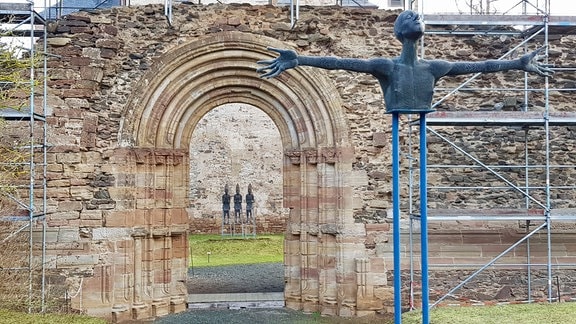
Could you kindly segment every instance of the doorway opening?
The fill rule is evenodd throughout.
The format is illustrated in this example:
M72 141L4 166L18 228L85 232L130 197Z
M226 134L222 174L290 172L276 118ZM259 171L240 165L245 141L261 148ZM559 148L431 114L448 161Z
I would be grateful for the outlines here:
M205 295L197 300L202 303L233 301L219 299L213 294L226 294L228 299L233 298L232 294L277 293L276 299L282 299L284 288L283 236L289 212L282 207L283 195L283 149L280 134L277 127L268 115L255 106L237 103L218 106L205 114L194 129L190 145L190 257L188 290L191 295ZM231 198L228 219L224 217L222 197L226 187ZM247 213L247 197L249 185L254 197L250 218ZM234 194L239 194L241 198L240 214L235 213Z

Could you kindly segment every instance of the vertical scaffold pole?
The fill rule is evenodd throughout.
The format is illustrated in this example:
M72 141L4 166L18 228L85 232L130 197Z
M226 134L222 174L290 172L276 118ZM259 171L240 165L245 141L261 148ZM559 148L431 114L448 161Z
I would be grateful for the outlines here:
M427 151L426 128L426 113L420 113L420 131L419 135L420 139L420 200L421 242L421 259L422 293L422 324L429 324L429 296L428 273L428 233L427 210Z
M401 300L401 287L400 240L400 191L399 180L400 176L399 167L400 160L399 147L399 113L395 112L392 115L392 178L393 226L393 248L394 270L394 324L401 324L402 307Z

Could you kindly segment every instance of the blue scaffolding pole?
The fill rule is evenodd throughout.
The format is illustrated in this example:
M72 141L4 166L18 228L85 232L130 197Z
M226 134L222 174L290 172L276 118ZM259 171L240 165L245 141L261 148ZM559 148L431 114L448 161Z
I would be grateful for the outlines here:
M401 250L400 241L400 189L399 180L400 176L399 167L400 158L399 149L399 113L395 112L392 115L392 184L393 220L393 249L394 271L394 314L395 324L401 324L402 307L401 298L401 273L400 254Z
M399 132L399 125L400 113L392 112L392 167L393 233L394 287L394 316L395 324L401 324L402 309L401 262L400 223L400 155ZM421 112L420 117L420 208L421 234L421 253L422 299L422 324L429 324L429 296L428 273L428 237L427 214L427 176L426 178L427 156L426 125L426 112Z
M420 212L421 250L422 304L422 324L429 324L429 300L428 267L428 233L427 210L427 148L426 125L426 113L421 113L420 116L419 134L420 140L420 159L419 163L420 169Z

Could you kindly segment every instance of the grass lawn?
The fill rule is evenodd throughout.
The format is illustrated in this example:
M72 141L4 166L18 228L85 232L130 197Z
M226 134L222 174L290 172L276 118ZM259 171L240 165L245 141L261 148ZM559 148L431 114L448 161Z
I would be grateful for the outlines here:
M576 323L576 303L572 302L566 303L552 303L526 304L494 306L445 307L435 308L430 313L430 323L433 324L498 324L559 324ZM411 312L403 314L403 324L414 324L421 323L421 312Z
M270 263L283 262L283 235L257 235L256 238L249 237L245 238L237 237L229 237L218 235L190 235L189 238L191 258L190 259L190 266L198 267L201 266L215 266L241 264Z
M546 324L561 324L576 323L576 303L572 302L566 303L551 303L490 306L446 307L440 307L433 309L430 313L430 323L433 324ZM393 315L389 319L385 319L371 316L356 318L334 318L314 317L314 321L305 323L338 324L394 324ZM421 314L418 310L402 314L402 324L421 324Z
M20 312L4 310L0 309L0 323L13 324L13 323L24 324L35 324L39 323L46 324L64 324L62 323L71 324L105 324L108 322L103 319L80 315L47 314L42 315L40 314L29 314Z

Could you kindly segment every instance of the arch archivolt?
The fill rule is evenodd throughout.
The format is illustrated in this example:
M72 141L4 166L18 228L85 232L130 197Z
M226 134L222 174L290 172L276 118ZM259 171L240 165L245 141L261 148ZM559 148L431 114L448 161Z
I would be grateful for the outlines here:
M279 129L285 150L320 147L348 146L347 129L337 90L321 70L309 69L294 69L275 79L261 79L255 71L258 60L273 58L267 46L286 47L275 40L261 36L230 32L219 34L186 44L163 56L144 77L142 82L136 89L125 111L125 119L120 142L131 146L186 149L196 124L206 112L220 105L231 102L251 104L263 110L273 119Z

